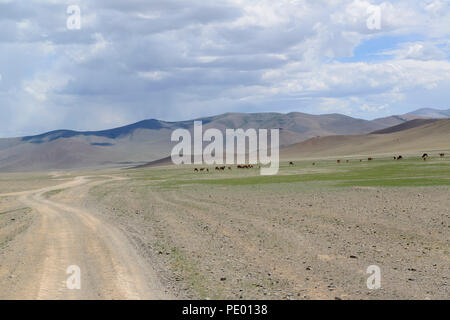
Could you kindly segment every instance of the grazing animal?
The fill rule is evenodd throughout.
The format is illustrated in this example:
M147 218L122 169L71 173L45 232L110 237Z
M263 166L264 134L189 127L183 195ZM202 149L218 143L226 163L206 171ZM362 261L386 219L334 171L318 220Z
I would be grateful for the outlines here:
M199 171L197 167L196 169L195 167L194 172L198 172Z
M337 160L337 163L341 163L341 160Z
M290 167L291 166L294 166L294 162L290 161L292 162L289 162Z
M346 160L346 163L349 163L349 160Z
M444 153L440 153L440 157L444 157L446 155Z
M395 160L397 160L397 157L395 156L392 158Z
M361 162L364 160L360 159L360 163Z
M426 154L425 152L422 156L422 158L425 162L427 160L428 156L427 152Z
M215 169L216 170L220 170L220 168L216 166Z
M399 160L403 159L403 156L401 155L400 154L397 158L397 160Z
M232 167L230 166L227 167L229 168L227 169L232 170Z
M370 157L369 156L368 161L372 161L373 159L374 158Z
M206 169L204 168L200 168L200 171L204 171Z
M315 166L315 162L313 162L312 165Z

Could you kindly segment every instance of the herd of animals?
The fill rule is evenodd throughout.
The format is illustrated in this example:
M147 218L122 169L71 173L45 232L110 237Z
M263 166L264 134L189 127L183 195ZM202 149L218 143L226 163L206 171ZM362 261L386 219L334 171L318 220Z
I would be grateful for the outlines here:
M219 166L221 167L216 166L215 169L217 171L223 171L227 168L229 169L227 170L232 170L232 168L231 166L225 167L227 166ZM252 165L238 165L237 168L240 169L249 169L255 167ZM196 168L195 167L194 172L209 172L209 168Z
M217 171L224 171L227 167L228 169L229 170L233 170L231 166L225 167L227 166L216 166L215 169ZM254 166L250 164L248 165L237 165L237 169L250 169L254 167ZM209 172L209 168L194 168L194 172ZM395 160L401 160L405 158L401 155L393 156L394 161ZM425 161L430 157L427 153L424 153L421 158ZM293 161L289 161L289 166L295 166L295 164ZM442 158L445 157L445 153L441 153L438 155ZM366 160L371 161L375 158L369 157ZM337 160L336 159L337 163L341 163L343 161L339 160ZM351 162L347 158L346 163L347 163ZM314 167L316 164L314 161L312 164ZM363 162L363 158L358 161Z

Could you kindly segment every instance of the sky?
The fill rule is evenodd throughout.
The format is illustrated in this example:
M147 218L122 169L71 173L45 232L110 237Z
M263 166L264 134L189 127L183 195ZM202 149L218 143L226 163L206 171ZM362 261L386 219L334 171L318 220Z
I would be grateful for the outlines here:
M355 117L370 119L407 112L424 107L450 109L450 0L409 0L387 1L335 0L100 0L93 1L80 0L0 0L0 138L35 134L56 129L93 130L106 129L150 118L174 121L232 112L273 112L340 113ZM80 10L79 19L76 11L67 9L75 4Z

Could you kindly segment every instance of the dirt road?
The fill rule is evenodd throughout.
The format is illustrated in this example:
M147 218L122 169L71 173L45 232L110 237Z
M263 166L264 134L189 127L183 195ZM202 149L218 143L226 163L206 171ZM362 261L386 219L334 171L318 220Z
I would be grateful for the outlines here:
M137 254L130 242L117 228L84 209L80 209L48 199L48 193L75 188L86 184L93 185L100 184L112 178L107 176L102 180L91 180L87 177L78 177L70 181L56 186L34 190L4 194L0 194L0 197L15 197L26 206L32 209L32 223L27 229L11 241L0 257L0 299L161 299L170 298L160 283L151 266ZM80 270L81 289L68 289L66 282L71 275L66 273L68 266L77 266Z

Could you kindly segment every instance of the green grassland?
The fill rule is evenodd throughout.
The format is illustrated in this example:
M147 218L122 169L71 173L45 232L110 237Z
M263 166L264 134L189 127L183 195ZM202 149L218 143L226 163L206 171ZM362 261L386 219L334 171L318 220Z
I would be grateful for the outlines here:
M317 161L313 167L312 161L297 161L294 166L289 166L287 162L281 163L279 173L272 176L261 176L258 168L248 169L236 169L217 172L210 167L210 173L193 173L193 166L166 167L134 170L130 170L127 175L136 179L150 181L155 185L168 188L191 184L206 185L225 185L229 186L292 183L305 183L313 185L315 183L331 187L346 187L363 186L386 187L429 186L439 186L450 185L450 158L436 158L425 161L418 157L396 161L391 158L379 158L372 161L353 159L348 163L344 161L339 164L334 160Z

